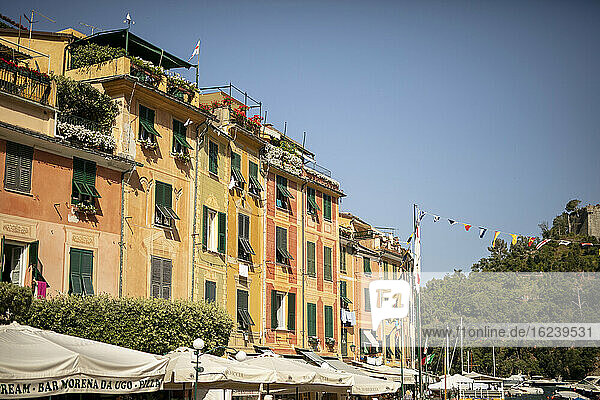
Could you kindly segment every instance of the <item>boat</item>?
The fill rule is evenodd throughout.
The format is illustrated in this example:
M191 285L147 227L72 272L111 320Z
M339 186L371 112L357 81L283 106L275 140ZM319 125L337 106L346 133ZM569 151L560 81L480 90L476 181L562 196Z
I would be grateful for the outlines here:
M541 387L532 386L532 381L524 381L509 388L507 391L508 396L512 397L516 396L529 395L542 395L544 392Z

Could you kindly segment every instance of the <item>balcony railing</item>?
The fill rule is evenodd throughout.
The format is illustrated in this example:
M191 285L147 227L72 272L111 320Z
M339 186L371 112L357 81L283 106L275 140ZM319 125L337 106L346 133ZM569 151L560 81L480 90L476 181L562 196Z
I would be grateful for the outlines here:
M12 94L37 102L44 104L49 104L49 99L51 91L51 80L47 75L36 72L23 67L21 67L2 59L0 61L0 90Z

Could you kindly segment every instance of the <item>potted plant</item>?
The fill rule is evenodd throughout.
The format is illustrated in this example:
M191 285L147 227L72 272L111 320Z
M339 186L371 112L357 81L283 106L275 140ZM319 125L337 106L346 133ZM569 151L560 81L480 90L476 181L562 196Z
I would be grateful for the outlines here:
M154 150L158 148L158 143L150 140L140 140L140 144L143 149L150 150Z
M184 163L185 163L189 162L191 158L189 154L186 152L178 152L180 153L175 153L174 156L176 159Z
M97 210L96 209L94 205L89 203L83 202L81 202L76 205L76 211L87 215L91 214L95 214Z

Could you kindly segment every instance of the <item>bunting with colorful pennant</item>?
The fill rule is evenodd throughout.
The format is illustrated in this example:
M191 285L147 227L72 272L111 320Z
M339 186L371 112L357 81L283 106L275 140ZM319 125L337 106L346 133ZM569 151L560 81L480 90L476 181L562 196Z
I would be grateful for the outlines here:
M454 225L458 223L454 220L450 219L448 219L450 225Z
M479 227L479 237L482 238L483 238L487 230L487 228L481 227Z
M530 237L529 238L528 243L528 247L532 247L531 246L534 242L536 238L537 237L532 236Z
M559 245L567 245L571 244L571 242L566 240L560 240L559 243Z
M433 216L433 222L438 222L440 218L440 216L434 215Z
M545 239L543 240L539 243L537 244L536 249L536 250L540 250L539 249L550 241L550 239Z
M515 234L509 234L512 238L511 244L514 245L517 243L517 236L519 235Z
M494 236L492 243L492 247L495 247L495 244L496 240L500 234L502 232L498 231L495 231Z
M465 224L463 223L464 226L466 231L470 231L468 230L473 226L469 224Z

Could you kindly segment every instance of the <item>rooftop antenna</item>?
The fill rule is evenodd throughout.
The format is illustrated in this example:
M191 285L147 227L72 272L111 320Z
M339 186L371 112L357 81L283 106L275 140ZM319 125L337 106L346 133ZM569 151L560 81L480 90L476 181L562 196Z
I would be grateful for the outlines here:
M284 136L286 136L287 130L287 121L285 121L284 124Z
M31 40L32 36L33 24L39 22L39 20L35 22L34 18L36 13L52 23L56 23L56 21L33 9L31 11L31 18L28 18L26 14L24 14L25 19L30 23L29 36L29 47L31 47Z
M83 26L87 27L91 29L91 35L94 35L94 30L96 30L99 28L97 27L86 23L80 22L79 24Z

